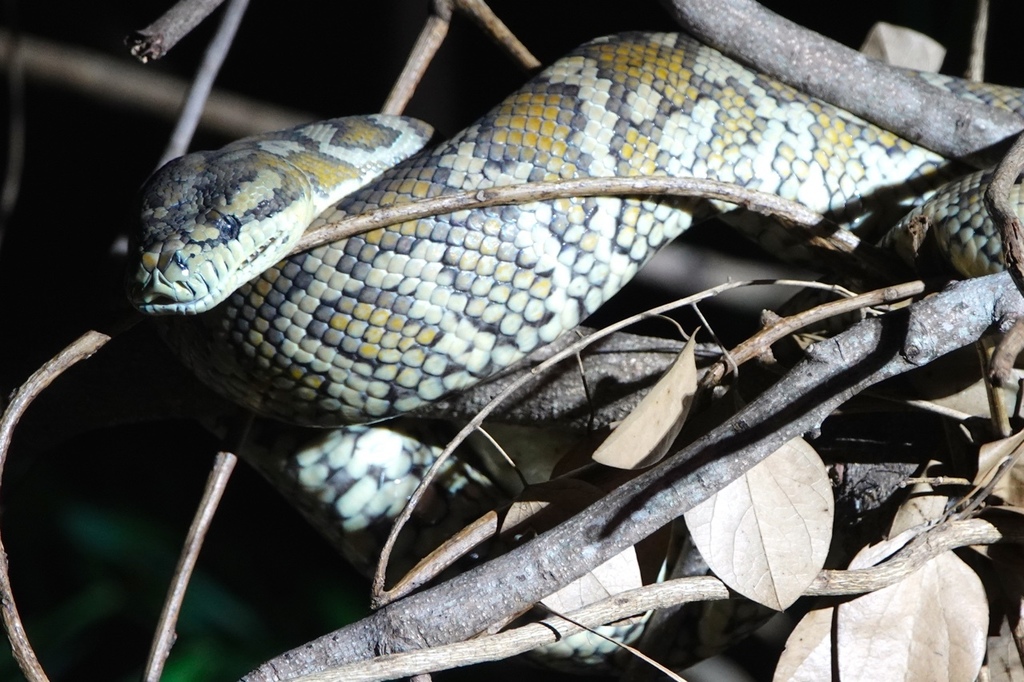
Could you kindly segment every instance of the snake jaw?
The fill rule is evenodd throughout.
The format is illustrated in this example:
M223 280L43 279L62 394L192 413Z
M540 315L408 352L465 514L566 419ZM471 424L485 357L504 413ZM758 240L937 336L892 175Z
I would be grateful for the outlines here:
M140 260L142 265L136 272L134 280L128 284L129 297L134 306L142 312L149 314L197 314L209 310L223 299L209 283L219 281L214 259L208 259L202 262L195 272L190 269L188 263L191 257L186 249L174 249L160 253L149 251Z
M143 229L137 248L137 267L128 277L127 292L132 304L142 313L155 315L203 313L217 305L238 288L283 258L315 215L315 208L307 198L313 193L305 174L276 155L249 149L193 153L172 161L157 172L143 189L142 208Z
M135 250L138 256L136 270L128 275L127 294L139 312L155 315L203 313L225 300L230 294L283 259L316 216L399 161L420 150L433 132L429 126L411 119L380 115L319 122L240 140L216 151L196 152L168 162L148 180L142 191L142 230Z

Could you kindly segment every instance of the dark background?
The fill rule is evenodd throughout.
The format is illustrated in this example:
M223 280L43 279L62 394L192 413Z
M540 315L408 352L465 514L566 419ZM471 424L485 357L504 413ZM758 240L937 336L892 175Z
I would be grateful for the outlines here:
M173 412L154 422L128 424L146 409L118 388L126 377L153 394L176 389L162 380L166 356L151 347L147 329L135 329L90 361L102 369L70 375L60 384L77 392L55 395L31 409L5 471L2 501L4 541L11 560L14 588L31 637L52 679L136 679L168 579L217 443ZM175 112L158 117L138 110L131 101L110 101L29 80L24 97L26 155L20 195L0 252L0 392L14 390L33 370L85 330L106 324L128 312L119 286L123 264L111 245L131 227L134 194L163 151ZM365 586L263 481L242 464L232 482L192 584L165 679L234 679L265 659L363 614ZM370 112L379 108L427 12L425 1L253 2L218 82L220 87L323 117ZM465 19L456 18L449 38L408 111L448 134L460 129L526 78ZM672 22L655 1L493 1L493 8L545 64L590 37L629 29L673 30ZM875 20L911 25L950 46L945 71L958 74L964 67L973 8L967 1L887 1L841 8L839 3L769 2L780 13L856 47ZM123 0L90 3L42 0L4 3L0 26L132 62L122 42L126 34L149 23L165 8L164 4ZM1019 3L995 0L989 55L991 80L1018 84ZM161 61L143 68L190 76L213 27L206 23ZM730 233L710 227L699 231L700 248L753 253ZM620 298L652 305L675 294L643 282ZM752 330L753 320L715 309L726 336ZM0 679L19 678L7 652L0 653ZM228 140L201 131L195 147L217 146ZM499 678L523 673L494 665L484 673ZM708 276L719 282L736 273L715 271ZM4 128L12 100L3 95ZM92 421L90 431L76 434L84 420Z

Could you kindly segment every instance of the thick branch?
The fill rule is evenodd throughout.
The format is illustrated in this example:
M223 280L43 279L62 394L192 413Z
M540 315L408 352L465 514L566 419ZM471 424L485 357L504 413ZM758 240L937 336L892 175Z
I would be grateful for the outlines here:
M338 664L462 640L486 629L489 625L526 608L648 535L727 484L794 436L814 431L826 416L851 397L875 383L923 365L944 354L977 340L991 327L1024 315L1024 303L1007 275L997 275L958 284L901 312L865 321L841 335L812 347L806 358L777 383L727 422L561 525L505 555L434 588L393 603L369 617L268 662L245 678L249 680L283 680Z
M541 621L496 634L427 650L390 655L302 678L299 682L318 682L390 679L507 658L583 630L572 622L554 616ZM821 571L805 592L806 596L831 596L860 594L890 586L905 578L942 553L958 547L1001 542L1021 542L1024 538L1024 527L1012 522L995 525L988 520L973 519L943 524L926 533L880 565L862 569ZM568 615L573 621L592 627L673 605L698 601L724 600L733 596L724 583L711 575L676 579L624 592L594 603Z

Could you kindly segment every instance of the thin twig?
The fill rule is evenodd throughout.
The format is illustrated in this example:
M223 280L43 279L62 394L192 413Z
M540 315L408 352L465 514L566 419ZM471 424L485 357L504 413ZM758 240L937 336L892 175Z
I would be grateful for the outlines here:
M159 59L171 49L187 34L221 4L224 0L181 0L153 23L127 37L125 41L130 47L131 54L144 63L152 59Z
M204 541L237 460L233 453L221 451L217 454L184 544L158 622L154 638L147 661L143 679L149 682L159 682L167 658L176 639L175 629L182 603Z
M725 201L762 214L779 218L783 224L800 233L796 238L826 258L829 254L842 256L828 260L836 269L847 267L846 274L874 281L890 281L893 272L899 272L900 265L893 255L861 241L848 230L829 228L827 219L802 205L775 195L715 180L680 177L647 176L641 177L584 178L519 184L465 191L385 207L335 220L332 216L325 216L326 222L313 226L296 244L291 253L297 253L374 229L424 217L489 206L549 200L565 197L610 196L689 196Z
M990 6L989 0L976 0L976 13L972 31L969 64L966 75L969 80L980 82L984 81L985 61L985 51L987 40Z
M408 57L402 72L396 80L380 112L391 115L399 115L405 110L431 61L445 39L450 25L451 11L450 3L440 0L432 4L432 12L428 17Z
M149 69L138 64L110 58L104 54L30 36L22 36L19 40L19 55L23 59L26 79L44 83L117 105L143 111L160 118L175 118L190 86L186 80ZM291 127L318 118L316 114L276 106L236 94L215 89L211 93L199 124L204 128L232 138ZM0 66L9 67L13 39L10 32L0 29Z
M208 46L201 64L188 95L182 107L174 130L158 166L164 165L167 161L182 155L187 151L212 88L213 83L229 50L248 4L248 0L230 0L213 39Z
M482 0L433 0L431 12L424 25L400 75L396 80L381 110L382 113L396 115L401 114L412 97L425 72L447 35L453 11L459 11L469 16L481 29L525 68L529 70L540 67L539 62Z
M0 418L0 477L3 471L16 426L24 413L38 395L62 374L77 363L92 356L118 333L125 330L132 322L109 335L91 330L77 339L37 370L17 389ZM10 581L7 553L0 538L0 604L5 629L15 658L22 672L30 681L35 682L47 679L28 639L16 605Z
M298 253L370 230L424 217L446 214L462 210L498 205L552 200L560 198L611 195L693 195L730 202L767 215L776 215L801 226L812 227L822 224L825 218L800 204L784 199L775 194L745 188L732 183L696 178L657 176L596 177L505 185L477 190L465 190L440 196L383 207L360 215L348 216L333 222L327 217L328 222L314 226L297 242L291 253ZM860 248L860 241L851 235L852 240L843 247L844 251Z
M26 136L25 117L25 54L23 41L20 32L12 33L6 48L0 44L0 52L4 52L6 56L0 56L0 62L6 66L6 74L8 82L8 121L6 161L2 187L0 191L0 251L3 244L11 217L14 211L20 191L25 155Z
M463 13L476 23L488 36L525 70L530 71L540 67L541 63L489 7L483 0L454 0L455 9Z
M923 281L915 280L910 282L874 290L861 294L822 304L806 311L788 317L775 319L769 327L764 328L729 351L729 355L736 365L742 364L767 352L774 343L808 326L833 317L862 309L884 304L891 304L921 294L926 290ZM702 378L700 384L703 389L716 385L732 366L724 359L709 369Z

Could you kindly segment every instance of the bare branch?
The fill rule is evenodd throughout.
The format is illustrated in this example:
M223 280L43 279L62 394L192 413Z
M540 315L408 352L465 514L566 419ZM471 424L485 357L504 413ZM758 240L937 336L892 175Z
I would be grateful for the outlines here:
M446 16L438 11L438 7L446 3L435 2L433 6L434 10L428 17L408 57L402 72L396 80L380 112L391 115L401 114L407 106L434 56L438 51L446 36L450 25L450 10Z
M237 459L231 452L219 452L216 457L205 487L203 496L198 505L195 516L189 530L159 619L154 639L147 661L143 679L147 682L159 682L164 665L176 638L175 629L182 603L200 551Z
M26 78L84 94L98 99L141 110L160 118L175 118L189 87L187 81L97 53L29 36L23 36L19 38L18 53L23 61ZM318 118L316 114L274 106L229 92L214 90L210 95L200 121L200 126L232 138L289 127ZM14 48L12 34L0 29L0 66L9 67Z
M985 49L987 40L990 6L989 0L975 0L977 4L974 24L972 28L971 47L968 70L966 75L968 79L979 82L984 80L985 64Z
M482 30L526 69L539 69L540 63L486 4L483 0L434 0L431 13L421 31L416 43L411 51L401 74L394 84L381 111L386 114L402 114L427 68L447 35L453 11L458 10L473 19Z
M213 83L229 50L248 4L248 0L230 0L213 39L208 46L199 70L194 79L162 158L157 165L161 166L171 159L182 155L186 152L197 127L200 116L211 91Z
M559 617L552 617L497 634L418 651L388 655L298 678L293 682L330 682L393 679L423 672L432 672L511 657L580 632L582 628ZM1008 542L1024 543L1024 528L1011 522L996 525L986 519L946 522L921 535L882 564L870 568L850 570L822 570L805 592L805 596L831 596L854 595L885 588L902 580L942 553L960 547ZM574 621L591 628L649 611L699 601L724 600L733 596L722 581L710 576L677 579L624 592L592 604L566 615Z
M767 352L775 342L812 324L833 317L876 305L889 304L923 293L925 289L923 282L915 281L876 290L836 301L826 303L806 311L778 320L729 351L729 357L738 365ZM718 384L731 367L723 358L705 374L700 381L702 387L708 388Z
M3 471L15 429L24 412L40 393L70 367L94 354L112 338L108 335L90 330L41 367L15 392L0 419L0 475ZM29 642L16 605L11 585L6 551L0 539L0 601L4 625L15 658L24 675L33 682L47 679L45 674Z
M132 54L144 63L151 59L159 59L223 2L223 0L181 0L153 23L127 37L124 42L129 45Z
M526 71L541 68L541 63L489 7L483 0L454 0L455 8L469 17L500 47Z
M291 253L296 253L373 229L423 217L488 206L548 200L564 197L609 196L684 196L725 201L755 212L772 216L800 234L796 239L814 250L832 272L875 282L887 282L902 267L893 255L860 241L851 231L828 227L827 219L797 203L772 194L714 180L680 177L648 177L604 178L597 177L527 183L460 192L376 209L360 215L349 216L337 222L317 225L309 230L296 244Z

